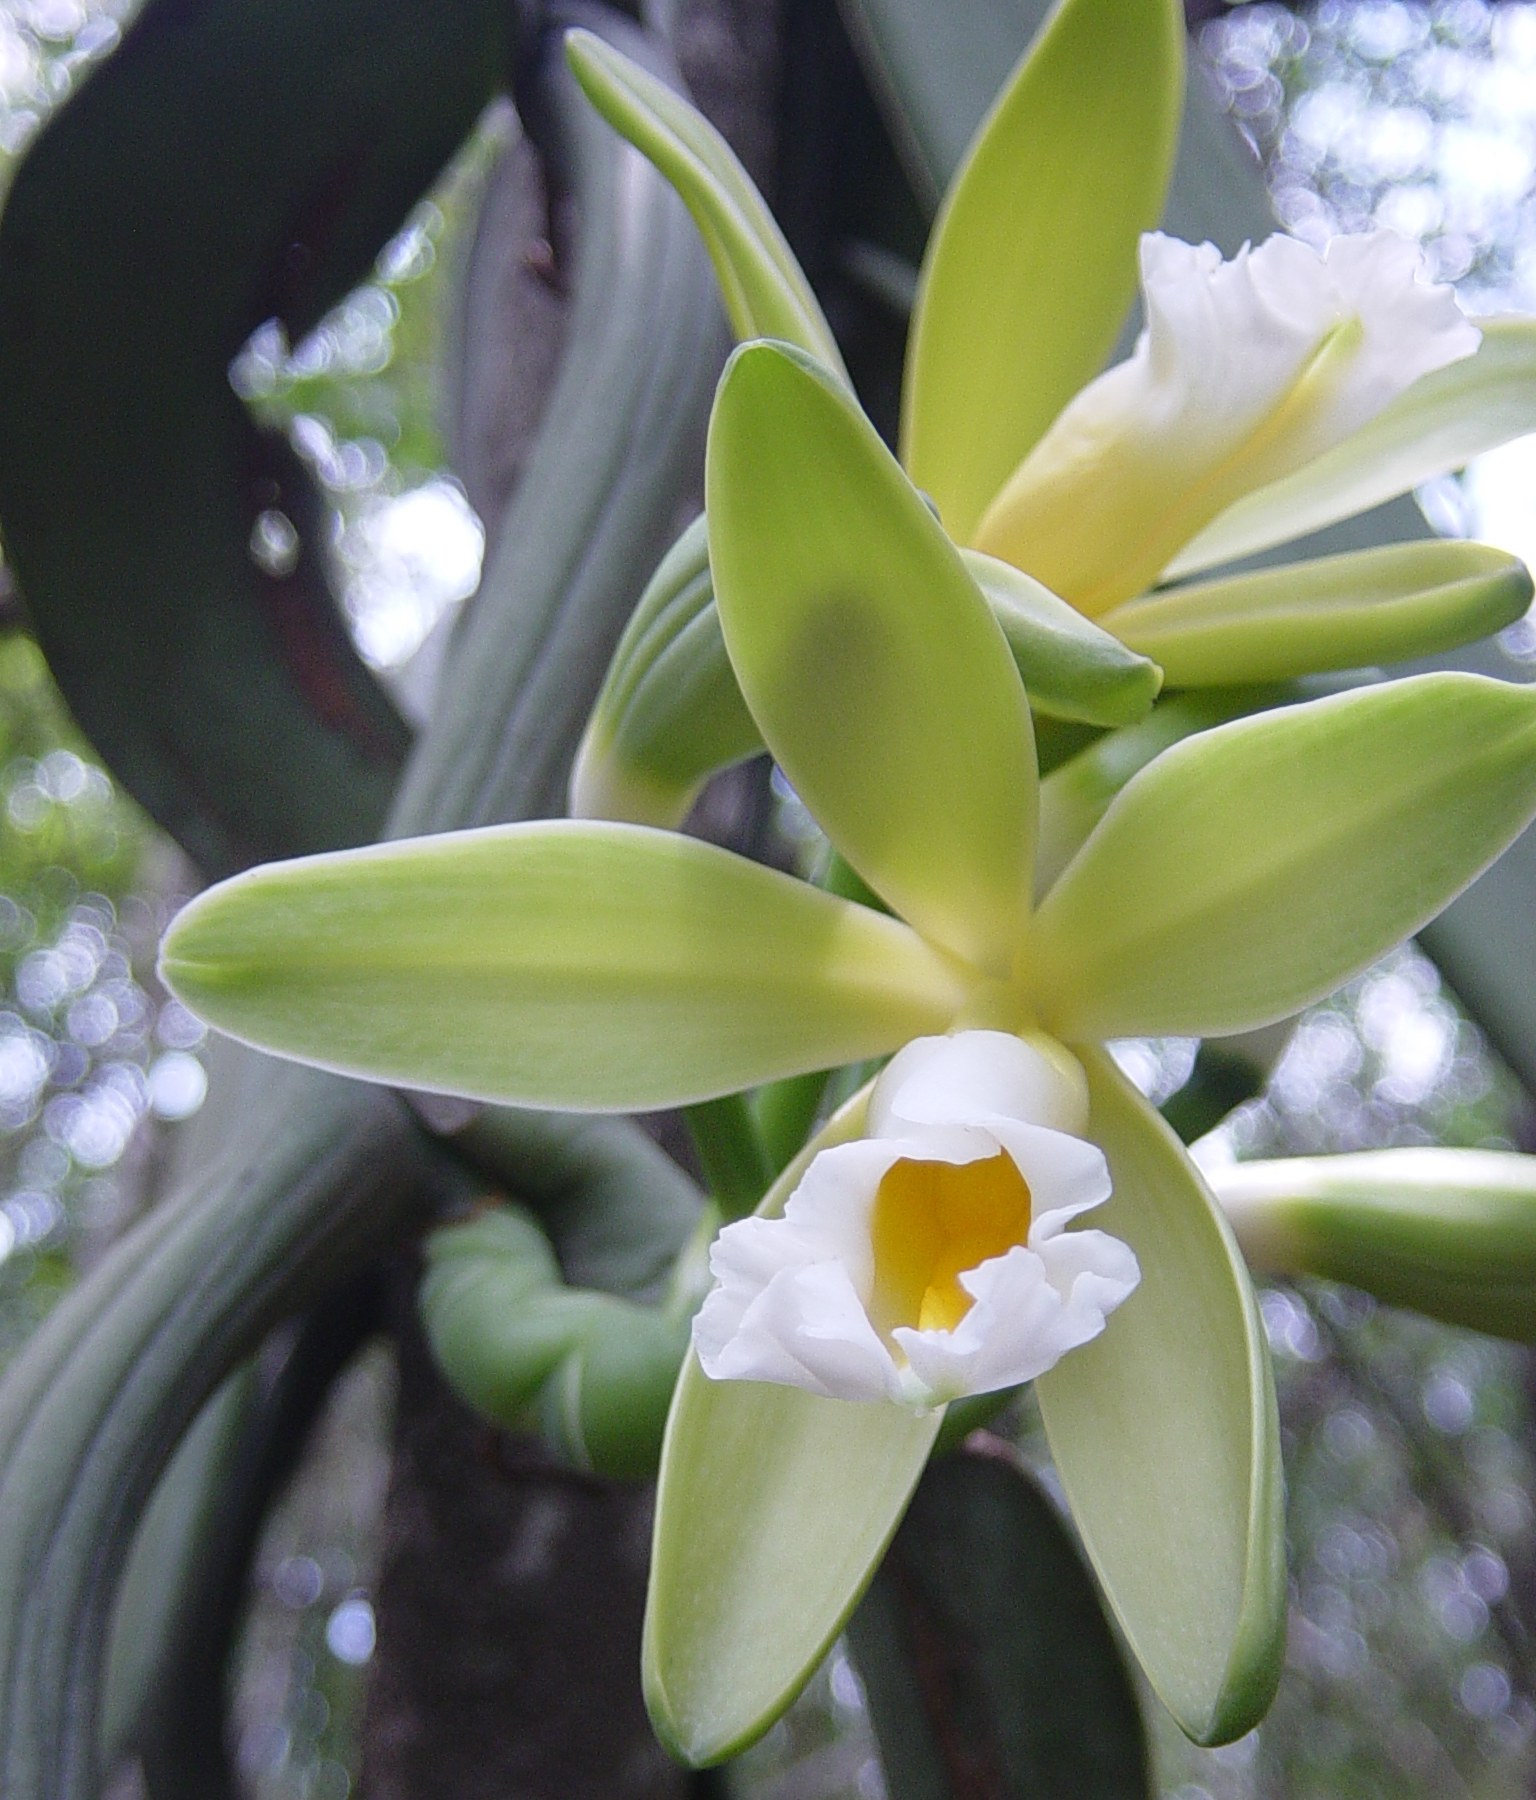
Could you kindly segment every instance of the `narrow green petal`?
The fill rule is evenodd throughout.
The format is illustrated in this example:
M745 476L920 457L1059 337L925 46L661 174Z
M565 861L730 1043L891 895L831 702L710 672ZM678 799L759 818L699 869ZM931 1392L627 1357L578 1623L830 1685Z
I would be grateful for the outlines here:
M1513 438L1536 431L1536 319L1513 317L1478 320L1484 339L1474 355L1422 377L1364 428L1296 473L1255 492L1233 505L1186 545L1165 573L1177 577L1240 558L1320 529L1405 492Z
M708 1379L690 1354L678 1385L662 1455L643 1658L646 1698L659 1736L680 1759L697 1767L725 1759L756 1739L782 1714L818 1665L871 1577L918 1480L942 1421L942 1412L919 1415L895 1405L828 1400L786 1386ZM867 1089L844 1107L782 1175L758 1211L777 1214L818 1150L857 1137L862 1127Z
M1034 940L1041 1023L1066 1041L1145 1033L1222 1034L1277 1020L1322 997L1433 916L1507 846L1536 812L1536 689L1457 674L1435 674L1371 688L1239 721L1186 740L1156 759L1127 784L1041 905Z
M1507 1152L1426 1147L1231 1165L1212 1174L1212 1184L1249 1262L1271 1274L1312 1274L1360 1287L1389 1304L1413 1308L1441 1321L1530 1343L1536 1340L1536 1157Z
M1181 104L1185 29L1182 9L1172 0L1063 0L989 112L941 210L921 275L907 364L903 412L903 459L918 485L932 495L952 535L968 541L987 505L1064 405L1103 366L1135 289L1137 239L1158 221L1173 159Z
M1146 716L1162 683L1156 663L1089 619L1029 575L1007 563L978 552L964 550L961 557L998 619L1034 708L1055 717L1111 728L1134 723Z
M1024 691L1001 631L956 550L850 397L813 364L777 345L757 344L737 350L722 381L710 430L706 480L711 562L722 629L743 693L772 753L835 846L876 892L928 939L994 974L1007 972L1026 917L1037 789L1032 732Z
M1204 686L1273 680L1428 655L1489 635L1521 616L1532 597L1531 577L1518 557L1484 544L1433 541L1385 546L1178 588L1117 608L1100 619L1104 628L1160 664L1170 686Z
M1091 1222L1129 1244L1141 1262L1142 1282L1093 1342L1068 1355L1036 1384L1048 1441L1085 1545L1126 1637L1159 1695L1187 1734L1201 1744L1231 1741L1259 1722L1274 1695L1283 1651L1285 1587L1281 1465L1269 1353L1249 1282L1229 1229L1177 1140L1102 1050L1080 1051L1090 1086L1090 1135L1107 1153L1115 1193Z
M648 158L677 191L697 223L719 278L726 308L738 338L770 337L792 342L841 375L843 366L831 331L791 249L754 184L719 132L673 90L591 32L579 29L566 34L566 56L584 92L609 124Z
M451 834L260 868L213 888L178 916L166 938L161 962L167 983L190 1007L231 1036L314 1065L412 1086L525 1105L636 1111L701 1099L792 1073L886 1053L917 1032L945 1029L958 1003L948 968L900 923L693 839L638 827L558 821Z

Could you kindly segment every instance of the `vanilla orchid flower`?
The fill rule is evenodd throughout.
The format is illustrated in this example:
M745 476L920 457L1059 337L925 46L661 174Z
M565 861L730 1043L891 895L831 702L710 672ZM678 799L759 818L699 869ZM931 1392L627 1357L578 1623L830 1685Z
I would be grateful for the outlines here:
M1026 570L1087 614L1097 616L1153 586L1179 550L1204 526L1244 495L1292 473L1370 422L1421 377L1474 353L1482 335L1461 313L1450 287L1428 281L1421 250L1388 230L1331 239L1323 253L1280 233L1225 262L1213 244L1190 245L1156 233L1141 238L1140 270L1147 323L1130 358L1098 377L1071 400L990 501L975 531L974 546Z
M694 1322L694 1343L704 1372L713 1379L775 1381L834 1398L897 1401L922 1409L1033 1380L1103 1330L1107 1316L1131 1293L1140 1275L1133 1252L1107 1233L1065 1227L1110 1197L1110 1178L1102 1150L1082 1138L1089 1117L1085 1078L1059 1047L993 1031L964 1031L952 1037L916 1039L896 1054L871 1091L865 1138L820 1151L776 1219L749 1218L724 1227L710 1254L716 1285Z
M1231 257L1154 233L1172 166L1183 80L1184 18L1176 0L1063 0L997 99L945 194L919 276L907 349L900 427L901 462L930 501L1004 629L1039 713L1106 728L1133 722L1152 704L1158 686L1240 686L1427 655L1493 632L1520 616L1532 593L1519 559L1481 544L1412 542L1232 576L1208 571L1391 498L1519 432L1536 429L1536 325L1527 320L1471 325L1410 243L1382 231L1335 239L1322 253L1280 233ZM710 605L710 572L700 528L669 556L618 649L572 780L573 813L676 824L710 771L761 747L755 721L740 701ZM769 210L718 133L665 85L588 34L571 34L567 56L593 103L672 181L700 224L737 337L790 341L843 379L835 339ZM1139 262L1147 326L1129 359L1101 373L1134 292Z
M790 1700L857 1598L935 1441L942 1394L990 1385L1064 1349L1034 1383L1055 1463L1106 1594L1150 1678L1190 1735L1212 1742L1247 1730L1266 1707L1277 1675L1284 1593L1277 1427L1264 1334L1237 1248L1194 1165L1102 1048L1118 1035L1226 1033L1289 1016L1414 930L1502 849L1536 811L1536 691L1457 675L1423 677L1244 719L1175 744L1126 783L1078 850L1036 896L1037 783L1029 706L1002 632L951 541L840 382L796 350L758 342L735 353L717 395L706 462L710 553L726 644L757 729L831 842L891 911L887 915L669 830L558 820L380 846L248 872L194 901L167 934L162 965L170 987L213 1024L257 1045L355 1075L535 1106L630 1110L692 1102L801 1072L896 1055L884 1084L853 1096L765 1195L757 1217L773 1222L802 1190L786 1233L744 1240L767 1279L746 1295L732 1249L703 1335L706 1355L738 1348L758 1374L820 1335L819 1393L760 1379L710 1381L695 1357L682 1370L663 1456L645 1663L657 1728L688 1761L715 1760L762 1731ZM807 1310L805 1265L772 1329L751 1340L810 1230L837 1253L810 1263L844 1288L832 1335ZM1082 1085L1088 1116L1065 1108L1031 1055L974 1056L1009 1037ZM904 1160L927 1168L939 1199L911 1205L898 1175L886 1235L880 1189ZM985 1224L974 1247L925 1237L954 1196ZM1039 1338L1015 1339L1001 1290L1019 1278L1041 1321ZM868 1402L892 1372L851 1324L850 1288L910 1405ZM1112 1183L1090 1227L1058 1216L1091 1195L1094 1146ZM1141 1280L1096 1336L1082 1336L1130 1279L1133 1256ZM992 1143L1031 1191L1027 1223L1011 1180Z

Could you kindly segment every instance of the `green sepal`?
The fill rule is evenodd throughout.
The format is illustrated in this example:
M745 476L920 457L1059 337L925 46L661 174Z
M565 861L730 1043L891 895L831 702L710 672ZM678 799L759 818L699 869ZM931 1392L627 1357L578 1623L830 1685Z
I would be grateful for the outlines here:
M1040 905L1030 952L1041 1020L1063 1041L1145 1034L1221 1035L1275 1021L1324 996L1436 914L1516 837L1536 811L1536 690L1468 675L1435 673L1241 720L1182 741L1132 777Z
M575 29L566 36L566 57L585 94L610 125L638 149L675 188L695 220L715 268L726 309L739 340L767 336L795 344L841 376L844 370L835 340L810 287L778 225L742 165L716 129L673 90L591 32Z
M1058 6L984 120L941 209L922 270L908 353L902 411L902 457L918 485L933 496L952 535L968 541L989 502L1068 400L1101 369L1135 290L1137 237L1157 224L1173 159L1183 85L1185 18L1176 0L1067 0Z
M952 967L899 922L697 840L629 825L552 821L449 834L260 868L208 891L180 914L164 940L161 969L178 997L228 1034L304 1062L427 1090L590 1111L641 1110L705 1099L777 1077L888 1053L915 1034L948 1028L963 996Z
M754 1741L783 1713L818 1665L869 1581L923 1468L943 1418L887 1404L830 1400L782 1385L709 1379L690 1355L677 1386L662 1456L642 1666L647 1703L660 1740L683 1762L699 1767L726 1759ZM843 1106L784 1172L758 1211L776 1217L818 1151L861 1134L868 1089Z
M1108 1157L1114 1193L1092 1222L1130 1245L1141 1263L1141 1284L1110 1318L1101 1336L1065 1357L1035 1384L1047 1438L1087 1552L1132 1651L1184 1732L1200 1744L1226 1743L1253 1728L1268 1708L1281 1672L1285 1621L1283 1506L1278 1422L1268 1347L1246 1270L1225 1219L1173 1134L1101 1049L1078 1048L1090 1087L1090 1135Z
M984 553L966 550L961 556L996 617L1025 685L1032 708L1057 718L1108 728L1133 724L1145 716L1156 698L1164 678L1155 661L1088 618L1022 570Z
M955 548L851 397L810 359L783 346L753 343L736 350L722 379L711 423L705 474L711 562L722 629L744 696L778 764L836 848L877 893L930 941L984 970L1006 972L1028 911L1037 783L1027 699L1000 630Z
M1114 609L1101 618L1104 629L1161 664L1170 687L1281 680L1313 672L1341 670L1429 655L1491 634L1519 618L1532 598L1532 580L1521 559L1491 546L1454 540L1379 547L1176 588Z
M1314 1275L1351 1284L1392 1305L1412 1308L1447 1323L1527 1343L1536 1342L1536 1157L1497 1151L1417 1147L1232 1165L1213 1172L1212 1184L1250 1263L1266 1272L1285 1276Z
M1475 354L1421 377L1366 426L1289 476L1256 491L1231 506L1185 546L1168 567L1168 576L1181 576L1240 558L1323 528L1404 493L1516 437L1536 432L1536 321L1527 316L1478 319L1483 339Z

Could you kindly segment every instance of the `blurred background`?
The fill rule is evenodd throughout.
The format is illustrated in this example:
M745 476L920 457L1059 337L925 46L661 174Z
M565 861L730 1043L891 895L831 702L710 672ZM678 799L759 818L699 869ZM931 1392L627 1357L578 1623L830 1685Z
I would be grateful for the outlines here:
M1536 1790L1536 1363L1524 1350L1392 1312L1347 1289L1271 1286L1262 1305L1279 1372L1289 1494L1293 1601L1289 1663L1278 1706L1260 1731L1224 1751L1202 1754L1153 1721L1163 1793L1171 1800L1344 1796L1500 1800ZM0 1363L142 1200L178 1124L200 1108L206 1087L201 1026L153 985L156 938L192 881L187 866L118 789L66 717L12 600L0 588ZM1201 25L1199 71L1261 159L1279 220L1307 240L1382 224L1422 241L1432 267L1474 311L1536 308L1536 5L1465 0L1337 0L1291 8L1255 0ZM504 117L493 116L381 255L371 277L300 344L259 330L231 368L230 381L261 421L280 424L322 484L331 512L328 544L356 643L418 706L446 620L476 585L485 534L444 460L435 381L447 290ZM374 1638L369 1586L374 1532L387 1473L391 1364L375 1351L354 1367L262 1545L237 1689L238 1765L259 1800L343 1800L354 1780L355 1725ZM1405 949L1303 1019L1261 1097L1241 1107L1200 1149L1215 1159L1425 1143L1536 1149L1532 1109L1420 955ZM44 118L115 44L133 9L127 0L0 0L0 183ZM758 1796L878 1797L883 1791L852 1666L835 1656L808 1697L748 1760ZM1436 531L1491 540L1536 561L1536 439L1512 445L1419 496ZM1125 1045L1126 1065L1160 1099L1189 1074L1192 1044ZM250 554L275 572L297 553L292 524L275 509L258 518ZM1522 620L1503 639L1510 654L1536 665L1536 626ZM1037 1444L1027 1411L1015 1423L1022 1443Z

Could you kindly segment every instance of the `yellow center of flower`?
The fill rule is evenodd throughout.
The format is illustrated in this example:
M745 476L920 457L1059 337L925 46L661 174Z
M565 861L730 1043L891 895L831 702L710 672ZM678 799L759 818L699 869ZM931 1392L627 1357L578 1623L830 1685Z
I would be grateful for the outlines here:
M875 1276L868 1311L876 1330L887 1336L896 1326L951 1330L962 1320L973 1301L960 1285L958 1276L1026 1241L1031 1221L1031 1191L1011 1157L1004 1152L964 1164L901 1159L882 1177L871 1218Z

